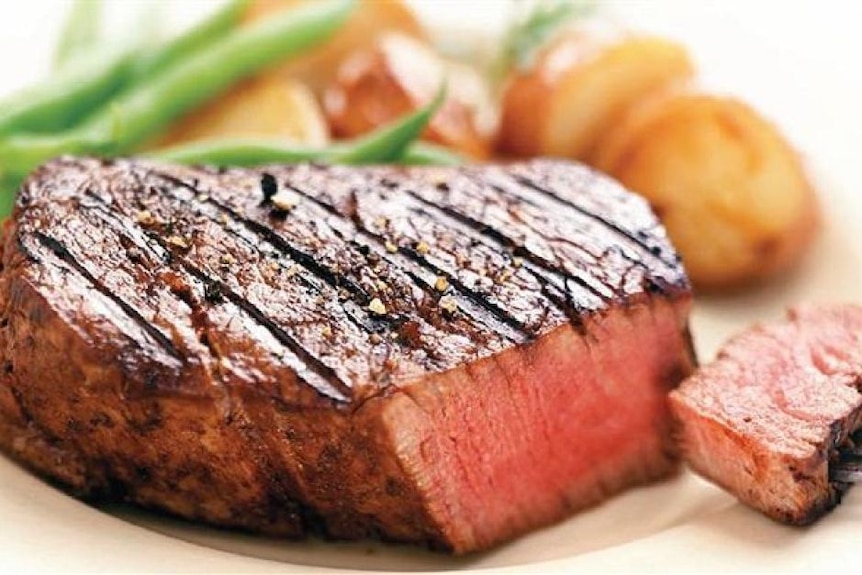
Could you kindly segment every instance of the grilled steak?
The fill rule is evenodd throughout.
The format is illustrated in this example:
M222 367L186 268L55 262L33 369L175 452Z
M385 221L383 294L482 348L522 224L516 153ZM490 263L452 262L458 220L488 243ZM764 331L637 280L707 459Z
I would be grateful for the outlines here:
M163 166L135 161L60 159L42 167L27 180L6 233L0 292L2 307L2 445L10 454L83 497L115 498L222 526L296 537L311 531L337 538L377 537L425 544L459 553L482 549L568 515L632 485L660 478L674 470L666 393L691 371L693 358L687 331L690 285L664 232L644 202L582 166L545 162L496 167L399 169L302 166L222 171Z
M806 525L834 507L850 484L835 471L844 464L842 451L852 456L852 432L859 427L862 410L862 307L847 306L824 308L802 307L789 311L786 321L757 326L727 342L715 362L701 369L671 394L672 411L679 424L678 432L684 456L696 471L731 492L745 503L782 522Z

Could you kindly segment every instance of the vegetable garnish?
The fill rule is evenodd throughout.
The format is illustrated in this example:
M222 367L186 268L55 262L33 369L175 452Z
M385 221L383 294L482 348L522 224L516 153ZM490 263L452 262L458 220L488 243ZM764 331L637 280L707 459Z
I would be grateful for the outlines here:
M74 0L59 39L54 58L54 66L58 71L84 54L92 51L101 38L100 30L102 18L102 0Z
M200 24L140 56L136 55L140 48L136 42L119 46L95 45L99 33L92 28L99 19L99 3L88 0L82 0L74 5L57 51L59 68L47 81L0 100L0 137L7 137L15 134L65 131L103 107L115 95L134 84L140 83L214 43L237 24L247 0L231 0ZM0 167L4 171L19 171L3 162Z
M0 100L0 139L18 133L38 133L68 129L119 90L129 78L134 55L132 49L104 48L89 58L79 58L52 75L48 80L13 94ZM0 166L5 170L6 166L4 161Z
M325 40L344 22L355 4L350 0L329 0L290 10L250 27L233 31L208 46L180 59L142 83L133 85L91 116L82 124L65 132L48 135L23 134L0 141L0 168L5 174L24 175L44 161L61 154L88 154L117 155L132 151L140 143L162 130L180 115L224 90L236 82L284 58Z
M530 66L537 51L558 32L573 20L590 15L596 8L596 0L541 0L536 2L531 11L512 24L505 36L503 42L501 70L507 70L513 67L526 68Z
M446 147L425 142L415 142L409 146L401 157L396 163L407 165L421 165L454 166L466 163L468 159Z
M249 4L249 0L228 0L208 17L175 38L157 47L151 52L144 55L136 64L134 71L135 81L140 81L176 64L186 57L190 55L203 50L231 31L240 21L243 13Z
M348 147L334 153L331 158L335 163L367 163L369 158L374 158L369 161L383 163L398 160L402 155L407 146L419 137L437 111L444 102L447 91L444 85L438 91L433 100L426 106L407 116L402 120L383 127L365 136L356 139Z
M381 163L399 161L411 164L411 158L425 160L417 163L427 163L438 157L441 163L458 163L457 156L425 145L411 149L414 143L445 99L445 89L441 89L430 104L363 137L321 148L285 144L282 140L264 139L220 139L182 145L152 152L149 156L162 160L181 163L245 166L255 166L273 163L292 163L306 161L315 161L329 163L358 164Z

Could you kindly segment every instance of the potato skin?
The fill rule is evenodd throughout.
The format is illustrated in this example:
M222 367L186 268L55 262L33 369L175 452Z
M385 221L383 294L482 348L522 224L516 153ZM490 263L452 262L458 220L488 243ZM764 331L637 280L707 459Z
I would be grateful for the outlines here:
M371 46L380 35L387 32L397 32L415 38L425 40L427 36L421 24L405 2L398 0L364 0L359 2L345 24L325 43L290 59L269 72L279 77L286 77L303 81L319 98L325 88L333 82L339 66L344 58L356 51ZM277 11L297 6L313 0L253 0L247 9L243 21L250 23L266 17Z
M696 93L689 90L673 90L647 100L631 110L624 120L609 132L592 158L591 163L648 199L665 225L695 286L703 290L726 290L763 280L790 267L799 260L814 235L819 217L817 200L799 157L776 128L750 107L736 99Z
M549 155L583 160L588 157L599 138L610 129L629 107L646 95L692 76L695 68L683 46L664 39L624 35L619 32L584 29L570 31L543 50L532 67L525 71L515 71L507 81L502 98L499 149L505 154L517 156Z
M251 137L281 138L288 141L322 146L328 142L328 127L320 107L310 90L302 83L268 75L264 75L244 82L184 117L173 125L166 134L159 138L154 147L164 146L214 138Z
M490 154L493 135L480 124L480 109L491 104L478 73L464 66L455 67L445 62L424 43L399 34L387 34L380 37L371 48L355 52L343 62L336 79L324 93L324 109L334 135L345 138L357 137L430 103L445 81L448 89L446 100L432 119L422 138L446 146L475 159L486 159Z

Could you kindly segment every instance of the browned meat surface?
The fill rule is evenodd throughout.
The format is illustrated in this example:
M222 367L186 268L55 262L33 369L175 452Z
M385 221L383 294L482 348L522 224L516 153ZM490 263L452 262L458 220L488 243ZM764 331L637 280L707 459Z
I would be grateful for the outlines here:
M859 427L862 408L862 307L801 307L790 311L785 321L758 326L730 340L720 352L715 362L702 368L671 394L672 410L679 426L678 433L683 455L696 471L731 492L740 500L779 521L795 524L810 523L835 506L849 485L830 476L830 464L838 463L844 450L853 448L850 434Z
M537 162L506 167L435 169L288 167L220 172L125 161L105 164L88 159L62 159L40 168L27 182L6 233L0 289L2 376L0 383L0 443L8 453L82 497L119 499L217 525L290 536L315 532L338 538L378 537L426 544L460 553L482 549L569 515L631 485L664 477L674 469L666 393L691 371L693 359L686 325L690 302L689 285L665 234L644 202L584 168L566 163Z

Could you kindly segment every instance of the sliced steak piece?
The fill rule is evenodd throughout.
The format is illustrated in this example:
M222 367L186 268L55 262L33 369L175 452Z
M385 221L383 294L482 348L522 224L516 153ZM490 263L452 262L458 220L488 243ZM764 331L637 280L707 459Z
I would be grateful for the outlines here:
M115 498L218 525L291 536L314 532L337 538L379 537L427 544L460 553L488 547L591 505L628 486L664 477L674 470L666 393L691 371L693 360L687 329L690 285L664 232L644 202L582 166L545 162L511 166L432 169L289 167L221 172L125 161L61 159L40 168L24 185L14 216L6 227L0 293L2 373L0 442L7 452L81 496Z
M789 311L785 321L755 327L731 339L721 350L715 362L703 367L670 395L682 453L694 470L731 492L745 503L782 522L807 525L838 504L849 484L830 474L830 463L839 466L842 452L852 448L851 433L859 427L862 410L862 307L848 305L832 307L800 307Z

